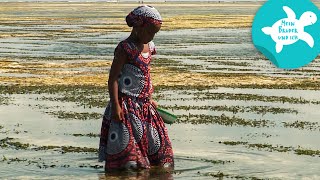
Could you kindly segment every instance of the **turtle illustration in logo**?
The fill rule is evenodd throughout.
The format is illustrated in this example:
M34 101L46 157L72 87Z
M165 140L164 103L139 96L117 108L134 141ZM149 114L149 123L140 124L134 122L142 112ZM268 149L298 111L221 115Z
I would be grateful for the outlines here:
M264 27L261 29L265 35L270 35L272 39L276 42L276 52L279 53L282 51L284 45L289 45L293 44L299 40L305 41L312 49L314 45L314 40L312 36L306 32L305 32L304 28L305 26L309 26L315 24L317 20L317 18L316 14L310 11L307 11L303 13L299 19L300 20L296 19L296 15L294 11L290 8L287 6L282 6L283 9L287 15L287 18L284 18L279 20L272 25L272 27Z

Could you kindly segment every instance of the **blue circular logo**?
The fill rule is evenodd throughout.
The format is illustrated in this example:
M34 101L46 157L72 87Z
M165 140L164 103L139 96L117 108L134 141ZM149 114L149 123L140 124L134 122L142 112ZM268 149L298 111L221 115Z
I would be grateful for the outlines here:
M252 37L253 43L258 50L263 54L274 64L279 68L288 69L298 68L308 64L317 57L320 52L320 13L318 7L309 0L269 0L259 9L254 18L252 26Z

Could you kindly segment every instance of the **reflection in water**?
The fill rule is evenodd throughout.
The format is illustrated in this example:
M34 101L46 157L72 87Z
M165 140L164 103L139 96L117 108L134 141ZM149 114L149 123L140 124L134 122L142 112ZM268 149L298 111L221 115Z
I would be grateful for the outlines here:
M141 180L157 179L162 180L172 180L173 178L172 174L174 171L167 169L162 168L158 168L152 167L154 168L136 171L130 170L122 171L118 171L108 172L104 174L100 174L99 176L99 180L119 179Z

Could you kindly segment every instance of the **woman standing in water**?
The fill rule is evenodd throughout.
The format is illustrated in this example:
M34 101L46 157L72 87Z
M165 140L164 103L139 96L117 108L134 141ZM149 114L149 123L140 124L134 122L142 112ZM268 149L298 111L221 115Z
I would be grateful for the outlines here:
M153 88L150 75L150 68L151 56L156 53L155 46L152 40L161 27L162 21L160 14L154 7L144 5L136 8L126 16L126 21L128 26L133 27L130 36L119 43L114 52L114 57L109 76L108 85L110 101L105 111L102 124L99 151L99 161L105 161L105 171L124 169L147 169L152 166L174 168L174 163L172 146L168 136L167 130L162 119L159 115L156 109L156 104L152 99Z

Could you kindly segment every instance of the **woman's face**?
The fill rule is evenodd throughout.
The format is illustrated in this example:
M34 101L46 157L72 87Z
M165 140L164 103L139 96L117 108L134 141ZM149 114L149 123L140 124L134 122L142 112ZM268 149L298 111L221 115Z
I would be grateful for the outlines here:
M148 24L148 25L143 27L139 27L138 35L139 37L140 42L144 43L142 44L146 44L151 41L152 41L156 33L160 30L161 26L161 24L156 25L152 24Z

